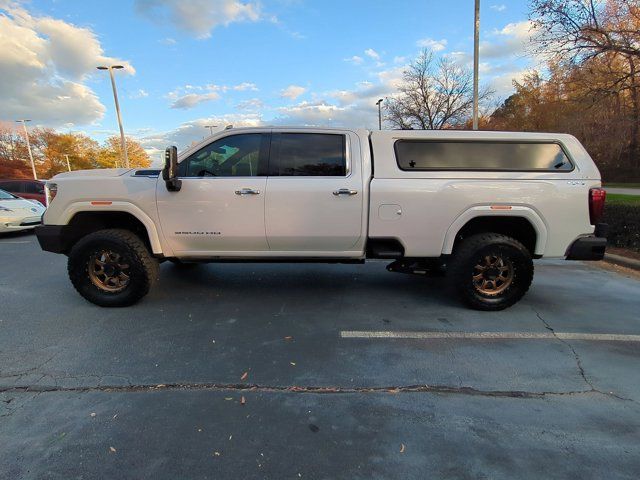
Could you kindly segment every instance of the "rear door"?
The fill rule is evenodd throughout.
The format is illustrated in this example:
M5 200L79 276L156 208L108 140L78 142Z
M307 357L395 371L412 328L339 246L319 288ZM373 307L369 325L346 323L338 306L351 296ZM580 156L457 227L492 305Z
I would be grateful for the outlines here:
M348 132L324 131L320 132L273 130L265 213L267 241L272 252L305 252L315 256L329 256L360 249L362 245L363 230L362 225L365 196L364 192L362 167L359 161L360 151L356 135Z
M268 252L264 217L265 203L266 173L270 136L268 132L230 134L213 141L180 162L179 175L182 181L181 191L168 192L163 181L159 181L156 195L159 215L163 233L177 256L230 256L243 255L249 252Z

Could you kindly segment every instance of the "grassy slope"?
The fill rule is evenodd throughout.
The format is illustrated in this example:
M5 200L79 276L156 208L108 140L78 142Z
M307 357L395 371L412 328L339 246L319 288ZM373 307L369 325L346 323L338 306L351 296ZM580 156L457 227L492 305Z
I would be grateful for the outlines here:
M636 205L640 206L640 195L634 195L612 194L607 194L606 201L607 204L623 204Z

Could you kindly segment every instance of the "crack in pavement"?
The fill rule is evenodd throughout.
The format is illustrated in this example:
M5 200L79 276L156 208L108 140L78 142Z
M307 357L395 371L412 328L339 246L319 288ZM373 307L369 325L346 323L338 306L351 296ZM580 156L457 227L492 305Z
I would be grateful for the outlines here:
M570 349L574 357L580 375L584 382L590 389L589 391L612 397L620 400L629 401L635 401L632 399L623 397L612 392L605 392L600 390L590 381L586 375L580 356L570 342L558 336L553 328L542 316L536 309L533 309L537 317L543 324L546 329L550 331L555 338Z
M550 391L534 392L536 391L482 390L471 387L458 387L443 385L418 385L396 386L364 387L312 386L272 386L255 384L176 383L172 384L145 384L122 386L102 386L64 387L36 385L32 386L0 386L0 393L37 393L35 394L58 392L101 392L118 393L164 391L226 391L275 393L280 392L302 394L324 394L385 393L389 394L412 393L455 394L500 398L511 398L538 399L555 396L569 396L589 394L601 394L621 400L629 400L618 396L608 394L595 389L560 392Z

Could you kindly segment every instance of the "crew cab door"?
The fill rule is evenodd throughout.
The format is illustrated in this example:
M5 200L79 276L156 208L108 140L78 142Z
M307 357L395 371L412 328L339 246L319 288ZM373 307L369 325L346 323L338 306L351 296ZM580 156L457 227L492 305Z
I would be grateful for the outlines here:
M341 253L362 249L363 244L363 211L366 193L363 187L363 174L357 137L347 132L336 132L280 131L273 129L266 202L266 232L271 252L305 252L313 256L337 256Z
M157 206L163 233L174 252L178 256L231 256L254 252L268 251L265 230L265 194L269 141L270 133L233 133L213 141L190 155L179 163L179 175L183 183L179 192L169 192L162 181L158 182L157 193Z

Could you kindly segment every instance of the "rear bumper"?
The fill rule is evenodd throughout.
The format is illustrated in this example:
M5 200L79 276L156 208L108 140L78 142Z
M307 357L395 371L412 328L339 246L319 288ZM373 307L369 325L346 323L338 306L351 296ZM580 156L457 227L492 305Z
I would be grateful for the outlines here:
M579 238L572 243L567 252L566 260L578 260L595 261L602 260L604 257L607 243L606 236L608 229L608 224L598 224L593 235Z
M42 250L43 250L55 253L66 253L67 248L70 238L70 227L65 225L42 225L35 228L35 233Z

